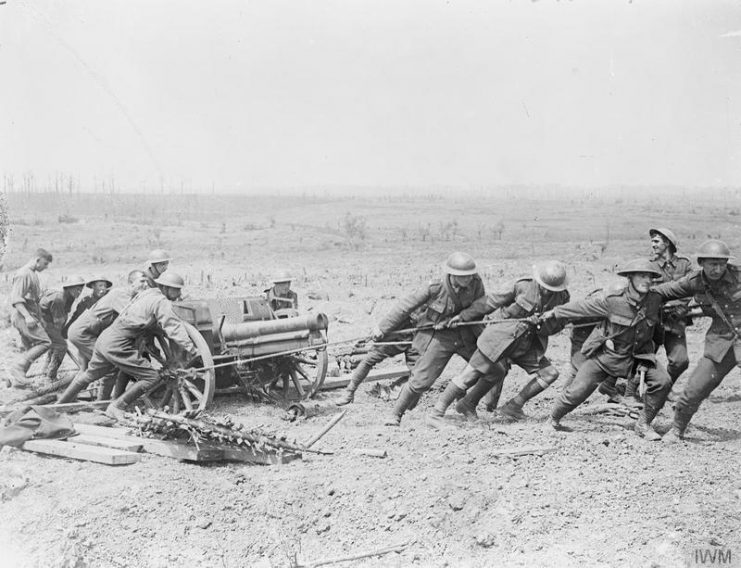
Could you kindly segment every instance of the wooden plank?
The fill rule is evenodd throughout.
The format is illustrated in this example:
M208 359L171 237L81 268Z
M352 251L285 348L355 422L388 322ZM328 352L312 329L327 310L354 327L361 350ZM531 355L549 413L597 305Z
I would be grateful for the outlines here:
M44 405L46 408L50 408L60 412L77 412L83 410L90 410L100 408L105 408L113 401L108 400L106 401L78 402L69 403L53 404Z
M128 440L132 438L139 440L138 438L131 435L131 431L126 428L114 427L110 427L88 424L78 423L74 423L74 428L79 434L83 434L93 436L112 438L123 440Z
M246 449L234 448L222 446L224 454L224 459L230 461L235 461L265 465L277 465L289 463L293 461L302 459L302 454L288 453L280 454L256 451L253 455L252 450Z
M166 457L177 459L181 461L206 462L222 461L224 458L224 452L222 448L201 444L198 446L185 444L178 442L145 438L136 438L142 442L142 448L145 452Z
M93 436L85 434L83 434L70 438L69 441L79 444L112 448L126 451L137 452L141 450L143 445L139 439L132 437L131 441L101 436Z
M363 384L385 380L393 380L409 376L410 372L408 368L404 367L381 372L371 373L364 379ZM326 380L319 390L331 390L341 388L343 388L349 384L352 375L347 375L347 374L340 377Z
M493 456L512 457L527 455L541 455L548 453L555 452L557 448L551 446L543 447L517 447L493 449L489 450L489 454Z
M24 450L39 453L80 460L89 461L111 465L123 465L137 462L142 458L140 454L118 450L81 444L77 444L73 442L58 440L45 440L44 439L26 441L20 448Z

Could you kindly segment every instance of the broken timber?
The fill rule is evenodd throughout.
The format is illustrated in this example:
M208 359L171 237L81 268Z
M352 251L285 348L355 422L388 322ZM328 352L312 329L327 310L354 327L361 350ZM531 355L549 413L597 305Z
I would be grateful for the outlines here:
M555 452L557 448L552 446L544 446L542 447L517 447L493 449L489 451L489 455L496 457L514 457L528 455L541 455L548 453Z
M282 464L301 459L301 454L286 453L282 454L270 452L252 451L248 449L212 444L203 444L195 445L163 440L133 436L128 429L75 423L74 427L81 434L101 438L108 438L115 440L139 444L144 452L165 457L200 463L224 461L235 461L266 465Z

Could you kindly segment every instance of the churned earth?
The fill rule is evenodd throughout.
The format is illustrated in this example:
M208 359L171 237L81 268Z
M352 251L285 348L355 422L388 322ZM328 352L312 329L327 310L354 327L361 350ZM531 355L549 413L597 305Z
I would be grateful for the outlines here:
M669 567L698 565L696 551L731 550L735 564L741 556L741 373L734 369L693 419L686 442L673 447L636 438L630 418L577 412L563 420L575 429L569 433L550 431L546 419L563 380L524 407L531 418L519 424L502 424L482 410L480 422L466 424L450 410L448 427L438 432L425 426L424 415L462 362L455 358L435 387L396 429L381 425L390 403L371 395L372 383L362 387L344 419L316 445L333 455L305 455L303 460L279 466L196 465L150 455L133 465L115 467L41 456L5 447L0 454L0 566L76 568L106 566L294 567L404 545L402 550L338 565L343 566L605 566ZM607 247L584 225L582 234L558 240L551 236L574 215L575 204L559 209L536 202L523 206L490 205L506 226L499 239L465 217L466 203L415 201L419 213L403 239L395 224L396 209L363 202L304 202L272 214L269 201L255 218L227 219L225 231L215 217L197 221L183 212L182 225L162 223L156 242L139 241L155 226L118 218L101 203L98 211L80 213L78 224L58 224L55 211L11 201L11 213L18 219L4 267L9 272L21 264L37 245L60 249L45 280L52 286L67 274L103 272L118 281L156 244L169 248L188 280L190 297L258 293L271 271L286 266L294 272L303 310L325 312L330 316L329 342L363 336L396 300L438 273L439 264L451 250L468 250L477 257L488 289L528 272L533 262L556 257L569 262L574 298L615 280L614 265L646 251L645 228L659 219L615 218ZM286 423L281 407L249 401L239 395L216 397L211 412L299 440L309 439L340 410L332 403L339 391L324 391L308 404L310 418ZM568 367L569 339L564 332L553 338L548 356L564 373ZM7 326L0 330L0 356L5 364L17 356L17 333ZM699 320L688 332L691 362L699 359L707 320ZM366 236L348 235L342 223L346 210L364 213ZM457 232L446 241L437 225L441 208L459 219ZM699 232L703 219L689 220L670 212L682 239ZM541 455L501 457L496 450L534 446L556 449ZM528 378L517 369L508 376L502 400L514 394ZM670 427L671 410L668 405L656 421L662 433ZM357 454L358 447L387 451L385 459ZM80 413L75 421L103 422L97 413ZM0 402L9 403L17 393L0 387ZM729 236L733 219L712 229ZM417 228L429 218L432 241ZM528 241L527 226L547 227ZM0 291L7 295L8 278L3 274ZM587 405L605 402L595 393Z

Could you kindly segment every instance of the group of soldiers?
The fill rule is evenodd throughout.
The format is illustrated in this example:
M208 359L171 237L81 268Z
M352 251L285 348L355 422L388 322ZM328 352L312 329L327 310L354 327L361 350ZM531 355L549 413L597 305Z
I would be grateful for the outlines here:
M663 439L668 442L680 440L699 405L736 365L741 365L741 268L730 263L730 248L720 240L708 240L697 249L697 269L687 257L678 254L678 240L669 228L650 228L652 256L629 261L617 271L625 283L593 291L581 300L570 299L566 265L554 260L535 265L531 274L488 294L471 255L453 252L442 265L443 276L402 299L370 333L374 344L335 403L342 406L353 402L355 393L373 367L384 359L404 353L411 374L384 423L398 427L403 417L435 383L455 354L467 361L465 368L449 382L425 420L434 429L446 425L445 414L450 406L469 420L476 420L479 401L505 421L525 419L524 405L559 379L559 372L546 356L549 337L573 323L571 373L551 411L550 423L556 430L568 430L561 420L598 389L640 409L634 432L650 440L662 439L651 423L670 396L674 383L689 366L685 330L693 315L713 318L706 336L704 354L691 373L683 389L673 392L675 403L673 426ZM171 305L180 297L185 280L168 269L170 258L164 250L153 250L144 269L129 272L127 286L116 287L103 275L90 279L72 278L59 289L41 292L38 274L51 264L52 255L40 248L34 258L15 273L10 298L12 323L19 332L25 351L10 371L14 387L29 387L27 372L33 361L48 353L45 373L53 379L70 343L76 348L79 371L57 402L69 402L95 381L100 381L99 400L113 399L106 411L112 417L121 420L126 406L153 387L159 377L141 344L154 333L165 334L191 358L199 356L192 339ZM282 274L273 279L273 287L264 292L277 316L297 315L298 298L290 288L291 276ZM516 395L498 408L503 383L513 364L518 366L532 377ZM615 382L626 378L625 397L616 394ZM668 364L665 368L656 353L663 345Z
M14 274L10 296L11 322L20 335L23 349L21 358L11 365L7 387L28 388L34 384L26 375L33 362L46 354L48 360L43 372L51 380L57 379L57 371L72 344L79 370L57 402L62 403L73 401L79 393L94 382L99 380L98 400L107 400L114 395L105 413L116 419L122 419L125 408L155 385L159 378L159 372L152 364L145 344L155 335L165 335L184 351L185 356L192 359L198 356L197 350L182 321L174 312L172 302L180 298L184 283L182 276L168 269L171 258L166 251L159 249L150 252L146 267L129 272L126 285L116 287L107 277L97 276L87 281L80 277L72 277L62 285L61 289L41 290L39 275L54 259L46 249L38 249L34 257ZM298 306L297 296L290 288L291 277L284 272L273 279L273 287L265 291L268 301L277 315L287 317L295 314ZM89 288L89 294L82 296L84 288Z
M353 402L355 393L374 365L387 358L404 352L411 373L385 423L397 427L406 411L414 408L422 395L431 388L455 353L467 361L466 367L449 382L426 417L427 424L436 429L446 424L445 413L450 406L469 420L477 419L477 405L486 396L486 407L507 422L524 419L523 405L553 384L560 374L546 356L549 337L572 323L572 372L551 410L550 424L556 430L570 430L561 421L598 388L639 409L634 431L648 440L662 440L651 424L672 393L675 401L673 425L663 440L670 443L682 439L688 424L700 405L736 365L741 365L741 268L730 263L730 248L720 240L708 240L697 249L697 269L689 258L677 254L678 240L668 228L650 228L652 257L630 260L616 272L627 280L623 284L596 290L579 300L570 299L566 265L554 260L535 265L532 274L487 295L472 256L461 252L452 253L442 265L444 276L401 300L372 331L371 338L378 342L356 369L348 386L335 403L341 406ZM685 331L693 316L707 316L713 319L706 336L704 354L691 373L683 390L671 390L689 364ZM532 376L518 394L497 409L503 383L513 363ZM627 380L625 397L615 396L615 382L621 377ZM655 354L663 346L668 364L665 368Z

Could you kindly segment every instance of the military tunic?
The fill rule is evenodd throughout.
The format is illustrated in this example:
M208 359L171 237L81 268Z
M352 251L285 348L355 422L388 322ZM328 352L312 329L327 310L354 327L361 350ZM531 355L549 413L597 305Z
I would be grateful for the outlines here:
M42 324L39 304L41 297L41 290L39 278L37 272L31 269L31 262L17 270L13 276L9 301L11 312L11 322L20 334L23 345L27 349L39 344L51 345L51 340ZM38 323L35 327L29 328L24 317L15 306L20 303L24 304L30 315L34 317Z
M289 289L285 295L277 295L274 290L274 288L271 288L265 291L267 300L272 310L275 311L285 309L298 309L298 296L296 292Z
M51 341L51 351L56 352L59 357L63 358L66 353L67 345L63 333L64 326L74 300L71 296L65 294L64 290L48 290L43 295L39 303L39 307L44 327Z
M729 263L725 272L718 281L712 281L706 278L702 269L694 271L689 275L676 281L658 285L653 290L667 300L691 297L700 305L705 315L713 319L706 334L703 357L691 373L686 386L677 403L676 410L691 417L705 398L716 388L735 365L741 365L741 298L741 267ZM713 307L713 297L732 327L729 326Z
M140 353L136 341L151 333L161 330L172 340L189 353L195 353L196 349L180 319L173 311L172 304L157 287L141 291L133 301L126 306L119 315L99 336L86 372L80 380L87 385L111 373L117 369L149 387L159 379L158 371L152 367L151 362Z
M418 312L417 326L431 328L418 331L413 338L412 347L419 354L419 358L413 368L409 383L410 390L414 393L419 394L428 390L442 373L452 356L457 354L467 361L475 350L475 333L468 328L433 330L433 326L445 323L485 294L484 284L476 274L468 287L455 289L452 284L450 276L446 276L441 280L435 280L401 300L389 313L379 325L382 332L387 333L396 329L403 329L402 325L414 312Z
M668 363L667 370L674 383L689 365L686 341L686 334L687 318L683 316L679 317L672 312L671 306L667 304L663 317L663 326L658 327L654 339L658 347L664 345ZM674 254L671 259L654 259L651 264L663 275L653 281L657 284L679 280L693 271L692 264L689 258ZM677 301L677 305L686 308L687 302Z
M493 363L501 360L507 371L512 361L530 374L552 365L545 355L548 343L548 336L561 330L563 326L555 321L547 322L538 329L531 323L519 321L488 325L479 336L477 342L477 351L471 359L471 365L483 373L490 371ZM497 320L520 319L544 312L569 301L569 291L551 292L545 299L538 284L533 278L521 278L514 283L488 295L485 299L478 300L469 308L461 312L460 317L462 321L476 320L487 314L493 314L492 319Z
M68 333L68 339L77 348L79 353L86 363L91 359L96 340L99 336L115 319L131 301L134 295L128 288L114 288L96 302L69 326Z
M628 287L620 291L613 290L559 306L552 311L555 318L563 320L575 320L598 317L603 318L601 325L594 329L581 348L586 360L580 367L574 379L562 393L557 403L559 418L572 410L587 399L602 381L609 377L628 377L632 372L637 359L646 364L646 406L650 406L653 412L659 412L671 387L671 381L665 370L656 360L653 339L654 327L660 324L662 296L651 291L642 298Z

